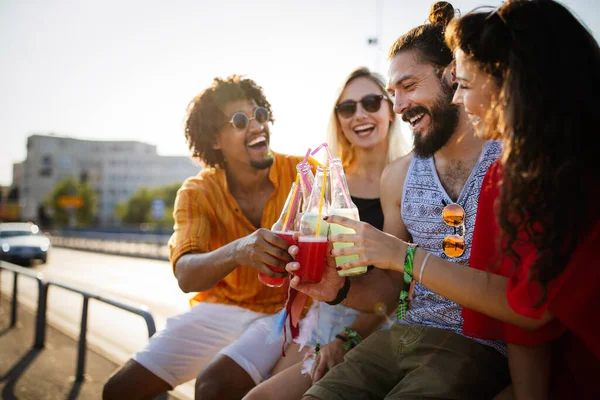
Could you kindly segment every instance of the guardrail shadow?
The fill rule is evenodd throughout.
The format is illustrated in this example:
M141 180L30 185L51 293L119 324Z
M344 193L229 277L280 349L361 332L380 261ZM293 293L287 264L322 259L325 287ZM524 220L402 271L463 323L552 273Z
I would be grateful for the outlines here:
M146 324L149 338L153 336L156 331L155 323L152 315L144 305L135 306L127 304L112 298L106 297L90 291L60 282L52 280L45 280L43 274L0 260L0 270L4 269L13 272L13 287L11 309L11 319L9 327L4 329L1 334L6 333L15 327L17 320L17 311L18 279L19 275L24 275L37 281L38 287L38 302L35 320L35 331L33 347L0 381L9 380L3 391L3 399L15 399L13 389L18 379L26 370L44 348L46 336L46 325L47 299L50 286L59 287L70 292L79 293L83 298L82 312L78 344L76 374L74 382L67 399L76 399L85 380L84 374L86 361L88 312L90 299L98 301L129 312L138 315L143 318ZM155 399L164 399L167 395L161 395Z
M5 328L0 330L0 337L9 332L14 328L11 327L7 327Z
M75 381L66 399L69 400L74 400L78 399L79 393L80 393L83 382L79 382Z
M7 382L2 392L2 399L9 400L17 399L14 394L14 388L19 379L43 350L39 348L31 348L5 375L0 378L0 382ZM5 330L9 330L12 328L8 328Z

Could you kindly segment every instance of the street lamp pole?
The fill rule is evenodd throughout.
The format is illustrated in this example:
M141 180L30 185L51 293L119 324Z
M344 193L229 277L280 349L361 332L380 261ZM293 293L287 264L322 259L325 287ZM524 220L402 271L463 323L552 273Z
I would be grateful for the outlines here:
M376 0L376 35L378 43L381 39L382 35L382 16L383 0ZM380 73L380 62L381 58L378 50L375 52L376 60L376 71ZM379 50L379 45L378 48Z
M380 52L379 42L382 35L382 18L383 0L376 0L376 19L375 36L367 38L367 45L375 47L375 64L375 71L379 73L380 71L380 61L381 57Z

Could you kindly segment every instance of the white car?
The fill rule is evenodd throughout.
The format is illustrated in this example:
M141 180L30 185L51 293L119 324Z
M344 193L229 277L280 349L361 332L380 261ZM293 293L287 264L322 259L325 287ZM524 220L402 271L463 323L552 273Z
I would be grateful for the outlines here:
M48 252L51 246L50 241L40 230L38 226L32 223L20 223L0 223L0 260L11 262L28 266L32 264L33 260L37 259L44 263L47 261Z

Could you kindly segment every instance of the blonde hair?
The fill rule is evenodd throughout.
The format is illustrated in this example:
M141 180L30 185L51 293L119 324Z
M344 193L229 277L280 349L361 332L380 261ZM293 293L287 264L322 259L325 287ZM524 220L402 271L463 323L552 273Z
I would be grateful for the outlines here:
M369 79L377 85L385 97L385 101L388 103L392 119L388 132L388 143L387 162L389 163L398 158L406 154L410 151L410 145L402 135L400 127L400 120L393 110L393 102L389 95L385 89L385 82L381 76L365 67L360 67L350 73L336 93L335 101L330 115L326 138L327 142L332 154L341 158L345 168L352 164L354 157L354 147L347 139L342 130L335 107L338 103L346 87L353 81L358 78L364 77Z

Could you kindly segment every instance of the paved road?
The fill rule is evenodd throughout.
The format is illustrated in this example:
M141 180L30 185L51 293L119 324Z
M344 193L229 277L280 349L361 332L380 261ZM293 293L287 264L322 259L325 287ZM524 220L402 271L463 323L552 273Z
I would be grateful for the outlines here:
M46 265L34 264L33 269L42 272L47 278L62 281L134 304L145 304L153 315L158 329L163 329L167 317L189 309L188 300L189 296L181 292L174 277L169 263L162 261L109 255L58 248L52 248ZM104 304L91 300L88 321L88 342L92 348L118 364L124 363L132 353L147 343L147 328L142 318ZM48 297L48 322L73 338L78 336L81 313L82 296L51 286ZM19 302L31 308L37 304L37 290L33 280L20 276L19 283ZM12 274L4 271L1 278L2 292L7 293L12 291ZM193 384L186 384L174 394L182 398L193 398Z

